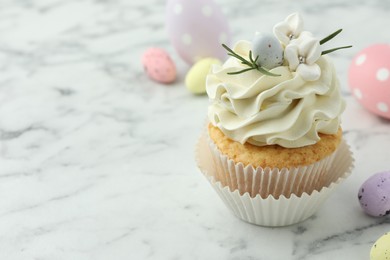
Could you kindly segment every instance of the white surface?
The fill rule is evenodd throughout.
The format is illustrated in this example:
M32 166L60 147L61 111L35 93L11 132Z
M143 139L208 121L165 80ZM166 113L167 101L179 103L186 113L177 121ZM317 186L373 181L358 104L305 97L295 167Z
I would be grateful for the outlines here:
M0 255L0 259L230 259L311 259L367 259L372 243L390 228L390 218L375 219L365 216L358 205L357 192L360 185L370 174L389 169L390 122L372 115L362 108L349 93L347 86L347 68L354 54L370 44L390 41L388 13L390 9L388 1L241 1L219 1L230 22L235 40L252 38L253 32L271 30L273 25L294 11L301 11L307 28L315 34L324 36L341 27L345 31L329 45L335 46L353 44L354 48L331 54L337 69L348 107L342 118L345 137L355 155L355 170L330 198L316 215L303 223L285 228L263 228L244 223L230 213L195 166L194 147L204 124L208 102L206 97L191 96L182 84L188 67L174 55L180 74L177 84L162 86L147 79L140 65L140 56L147 47L160 46L173 53L164 28L164 1L153 0L139 1L58 1L19 0L0 2Z

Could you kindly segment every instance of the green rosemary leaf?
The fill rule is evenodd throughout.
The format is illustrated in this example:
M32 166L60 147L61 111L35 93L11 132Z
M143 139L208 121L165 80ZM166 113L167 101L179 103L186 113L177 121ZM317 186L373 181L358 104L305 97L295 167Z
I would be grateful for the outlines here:
M258 55L253 61L252 51L250 49L249 54L249 61L244 58L236 53L234 51L224 44L222 44L222 47L227 50L227 54L241 61L241 63L250 67L239 71L226 73L232 75L240 74L251 70L257 70L264 74L264 75L273 76L280 76L282 75L272 73L260 66L256 63L259 57Z
M226 49L228 52L233 53L235 52L227 46L228 45L222 44L222 47Z
M342 30L343 29L340 29L331 34L321 40L320 41L320 45L321 45L327 42L332 39L339 34Z
M227 53L227 55L231 56L238 59L237 55L235 55L231 53Z
M275 74L270 72L262 67L258 67L257 70L261 72L263 74L269 76L281 76L281 74Z
M247 62L245 59L240 56L227 46L224 44L221 45L228 51L228 55L232 56L242 61L246 61Z
M241 62L241 63L250 67L251 67L255 68L252 63L249 62L245 60Z
M228 53L228 55L236 58L242 60L242 57L241 57L234 53Z
M245 69L244 69L240 71L233 72L229 72L226 74L230 75L234 75L243 73L247 71L253 70L256 68L251 68L253 67Z
M329 53L331 53L340 49L350 48L353 46L351 45L347 46L344 46L331 49L323 51L322 51L321 55L325 55Z
M252 51L250 49L249 54L249 58L251 63L253 64L254 62L252 55Z
M221 45L228 51L228 55L234 57L239 60L241 61L241 63L246 65L250 67L253 67L252 63L248 61L236 53L234 51L224 44Z

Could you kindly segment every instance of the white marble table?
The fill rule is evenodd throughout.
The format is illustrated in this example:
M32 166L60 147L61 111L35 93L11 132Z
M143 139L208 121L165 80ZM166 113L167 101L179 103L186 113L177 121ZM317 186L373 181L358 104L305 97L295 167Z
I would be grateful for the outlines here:
M164 29L164 1L155 0L137 1L96 1L4 0L0 4L0 259L94 259L261 259L265 260L282 259L368 259L370 247L377 238L390 228L390 218L370 218L363 214L358 204L357 191L361 183L372 173L389 169L390 122L372 115L362 108L349 93L347 85L347 69L353 55L359 50L373 43L390 42L389 1L233 1L218 1L229 19L235 40L250 39L255 30L267 30L293 11L301 11L307 25L314 33L327 33L341 27L346 29L334 44L353 44L355 48L334 53L333 57L348 106L342 118L345 136L355 154L356 166L351 177L341 185L315 216L300 224L283 228L264 228L241 222L228 211L196 167L193 156L194 146L204 123L208 101L205 96L193 96L183 87L183 78L188 68L173 52ZM142 70L139 59L142 52L149 46L163 47L172 52L181 76L173 86L162 86L147 79Z

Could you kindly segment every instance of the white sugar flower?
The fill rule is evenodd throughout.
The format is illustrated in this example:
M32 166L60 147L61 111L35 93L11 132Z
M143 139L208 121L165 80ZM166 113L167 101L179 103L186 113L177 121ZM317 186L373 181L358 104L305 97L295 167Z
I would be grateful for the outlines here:
M309 81L315 81L320 77L321 73L320 67L315 63L321 56L321 50L319 41L313 37L311 33L305 31L300 34L299 38L291 40L289 44L286 46L284 55L289 64L290 71L296 71L304 80Z
M286 47L292 39L294 39L298 38L303 29L303 21L301 17L298 13L294 13L290 15L285 19L285 20L275 25L273 29L275 35L279 40L282 44L283 43Z

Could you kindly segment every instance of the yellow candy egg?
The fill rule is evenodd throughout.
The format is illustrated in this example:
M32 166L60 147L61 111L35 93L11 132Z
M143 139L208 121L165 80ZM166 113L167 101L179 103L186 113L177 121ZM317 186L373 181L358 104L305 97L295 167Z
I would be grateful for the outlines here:
M185 81L186 86L189 91L195 94L202 94L206 93L206 78L208 73L210 72L212 65L216 64L220 65L221 63L218 59L212 58L204 58L206 59L202 59L195 63L192 67L188 72L186 76Z
M370 260L383 260L390 259L390 233L386 233L376 241L371 250L370 255Z

